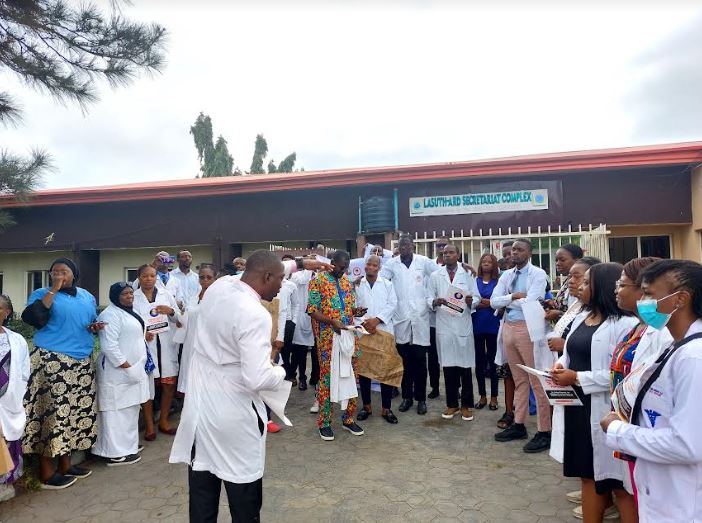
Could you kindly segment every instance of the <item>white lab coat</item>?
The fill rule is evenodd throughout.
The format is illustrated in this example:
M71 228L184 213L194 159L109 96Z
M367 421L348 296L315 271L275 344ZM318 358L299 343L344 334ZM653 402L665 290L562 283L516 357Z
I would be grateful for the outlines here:
M187 274L182 272L178 267L170 273L169 285L171 280L175 279L179 287L179 290L182 301L187 309L188 304L192 304L193 300L197 300L202 287L199 282L199 277L197 273L191 270ZM177 292L173 294L177 297Z
M168 331L156 335L148 344L156 368L151 375L151 379L162 377L170 377L177 376L179 368L178 359L178 344L174 342L173 338L177 328L177 324L182 317L173 295L169 292L157 286L155 302L150 303L140 288L136 290L134 296L134 309L145 321L150 318L150 310L159 305L165 305L175 310L175 315L168 317L170 327ZM159 358L157 343L157 337L161 345L161 353Z
M475 344L473 335L472 318L471 314L476 309L481 297L474 276L470 273L465 271L462 266L458 263L453 282L450 281L447 269L444 265L430 276L427 303L428 307L436 313L436 336L438 360L442 367L454 367L471 368L475 367ZM453 315L443 306L433 307L433 299L446 297L450 286L455 286L462 290L466 296L470 295L473 299L472 304L466 307L461 315Z
M618 450L636 457L634 477L638 492L639 520L644 523L702 522L702 419L700 415L699 402L702 397L702 339L696 339L678 349L644 397L639 416L640 427L616 420L610 424L606 436L608 450ZM702 331L702 320L698 320L689 328L686 337ZM659 337L661 344L656 348L659 353L671 346Z
M144 337L144 330L138 320L125 311L111 304L99 315L98 320L108 323L99 333L100 343L100 352L97 358L96 372L97 378L98 433L96 442L91 451L95 455L111 458L120 457L137 453L139 437L138 424L140 404L148 400L150 396L150 380L145 371L146 355L146 343ZM130 368L119 368L125 362L130 364Z
M291 281L297 285L296 309L293 315L296 325L293 337L292 344L310 347L314 346L315 341L310 317L306 311L309 295L309 283L314 276L314 272L307 270L303 270L292 275Z
M391 281L395 290L398 303L394 318L395 339L398 344L412 344L420 346L430 346L430 309L426 306L427 294L427 284L429 276L440 268L435 262L422 255L414 254L409 268L403 264L399 256L388 260L381 269L380 276Z
M135 405L139 405L149 399L149 381L145 370L146 356L146 343L144 337L144 331L138 320L122 309L111 304L98 316L98 320L107 324L103 330L99 331L100 347L96 366L98 411L116 410ZM119 367L126 362L130 364L129 368Z
M491 307L496 310L503 308L520 310L525 301L537 301L544 298L547 284L547 274L540 268L528 263L523 270L527 270L527 297L515 300L512 299L512 285L515 275L516 268L504 271L501 275L490 299ZM554 356L548 347L547 341L545 338L534 343L534 357L535 367L542 369L550 368L554 361ZM502 337L502 327L507 318L507 310L505 314L498 333L497 353L495 361L498 365L505 363L507 359L504 353L504 347Z
M382 321L377 328L390 334L394 334L394 329L393 318L397 305L397 297L392 282L379 276L372 288L364 275L356 291L356 302L358 307L367 308L367 312L363 319L377 318Z
M286 321L294 321L294 313L296 312L298 296L297 295L297 285L288 279L284 279L280 290L277 296L279 300L278 328L276 341L284 342Z
M197 317L199 313L199 305L200 301L199 295L192 299L187 303L185 312L181 317L180 322L182 327L177 330L173 338L177 339L181 331L185 331L182 340L182 347L181 358L177 388L178 391L183 393L187 392L188 373L194 347L195 334L197 326Z
M206 470L223 480L235 483L250 483L261 478L264 471L267 414L260 392L281 387L286 371L280 366L272 366L270 359L271 349L270 338L272 319L254 290L243 282L225 276L213 283L201 301L197 319L196 336L188 380L188 387L179 427L170 456L170 463L191 463L194 470ZM195 456L191 460L191 452L195 443Z
M24 433L26 418L26 414L23 401L27 388L27 383L30 373L30 359L26 340L19 334L6 327L2 327L7 334L10 347L10 374L8 387L4 395L0 396L0 431L7 442L21 439Z
M591 414L590 418L593 453L594 479L598 481L609 478L623 481L627 490L631 490L627 466L623 461L613 457L611 450L605 446L605 436L600 427L600 420L611 411L610 394L611 381L610 366L614 348L639 321L634 317L622 317L618 319L610 317L598 327L592 337L591 348L591 371L578 371L577 377L583 392L591 397ZM552 434L551 453L558 461L562 461L564 432L563 407L555 407ZM557 361L565 368L569 367L568 340L589 315L589 311L583 311L577 315L567 336L563 354Z
M354 398L358 395L356 383L356 378L353 370L352 359L355 349L356 338L353 332L346 330L342 330L340 334L334 333L332 346L330 366L330 383L329 387L330 401L333 403L340 403L341 409L346 409L348 403L348 399Z

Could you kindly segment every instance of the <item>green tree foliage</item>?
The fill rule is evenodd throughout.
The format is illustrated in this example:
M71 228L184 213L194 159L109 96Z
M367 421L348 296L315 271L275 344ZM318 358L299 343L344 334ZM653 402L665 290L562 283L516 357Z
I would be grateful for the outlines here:
M197 150L200 163L200 169L202 173L202 177L213 177L230 176L234 174L241 174L237 168L234 172L234 160L228 151L227 142L220 134L215 144L213 138L212 122L210 116L206 115L201 112L190 130L192 136Z
M263 168L263 163L266 157L268 152L268 148L266 140L262 134L257 134L255 142L255 148L250 169L250 174L262 174L265 172Z
M277 172L277 168L273 159L271 159L268 165L268 173L270 174L275 173Z
M296 154L297 153L293 152L284 159L278 166L277 172L282 173L288 173L293 172L294 167L296 160Z
M219 136L216 143L214 150L213 168L210 176L231 176L233 173L233 168L234 162L233 157L229 154L226 140L221 136Z
M107 15L90 2L72 5L63 0L0 0L0 72L10 72L20 77L26 85L53 96L58 100L78 103L83 110L98 99L96 81L103 79L113 86L125 85L133 79L139 71L159 71L163 65L165 29L157 24L146 24L130 21L122 16L118 0L114 0ZM0 189L3 193L25 198L40 184L42 174L51 166L47 152L36 150L26 159L4 151L0 153ZM7 92L0 91L0 125L17 125L21 120L21 113L14 98ZM12 218L5 212L0 219L0 224L12 224Z

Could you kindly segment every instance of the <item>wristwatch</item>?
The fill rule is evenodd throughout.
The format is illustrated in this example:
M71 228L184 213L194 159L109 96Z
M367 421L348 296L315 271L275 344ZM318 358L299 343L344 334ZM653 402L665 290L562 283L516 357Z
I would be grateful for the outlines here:
M296 267L297 265L297 270L302 270L304 269L304 265L303 262L304 258L302 257L295 257Z

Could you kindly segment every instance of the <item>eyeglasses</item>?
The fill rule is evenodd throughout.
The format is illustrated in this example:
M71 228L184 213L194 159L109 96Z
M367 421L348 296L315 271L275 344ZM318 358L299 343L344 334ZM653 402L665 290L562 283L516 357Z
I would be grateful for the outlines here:
M638 285L636 284L623 282L619 280L615 282L615 290L619 290L623 287L638 287Z

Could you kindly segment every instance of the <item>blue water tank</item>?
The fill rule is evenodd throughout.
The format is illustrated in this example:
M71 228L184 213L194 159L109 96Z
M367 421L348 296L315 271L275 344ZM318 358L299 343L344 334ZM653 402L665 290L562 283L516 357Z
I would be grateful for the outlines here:
M373 196L361 202L361 225L363 233L381 233L393 231L395 227L394 218L394 208L392 198L388 197Z

